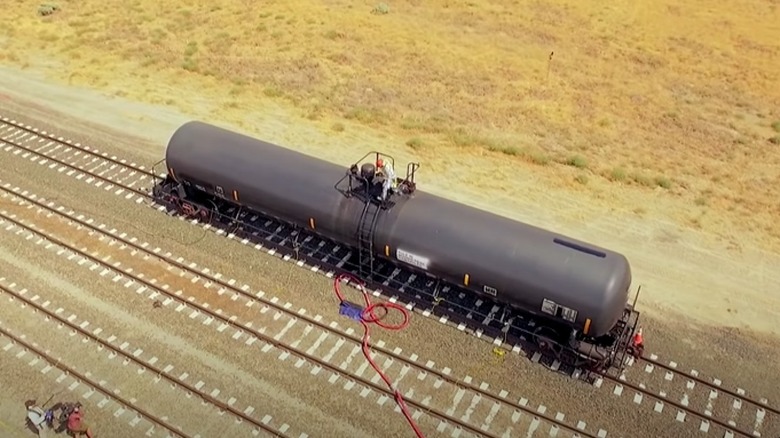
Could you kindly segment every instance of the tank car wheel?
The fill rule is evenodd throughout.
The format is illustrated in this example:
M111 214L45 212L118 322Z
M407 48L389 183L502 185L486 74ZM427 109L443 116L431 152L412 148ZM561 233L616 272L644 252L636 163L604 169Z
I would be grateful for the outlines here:
M191 218L196 216L199 210L197 206L189 202L183 200L179 200L178 205L179 211L182 215L186 217Z
M631 356L632 356L636 359L641 359L643 355L643 350L644 350L643 346L637 346L631 345L626 348L626 352Z
M218 208L216 204L213 200L209 200L210 208L201 207L199 213L199 220L204 223L210 224L215 214L218 213Z
M606 367L606 363L601 361L584 361L582 368L586 369L589 373L596 374L601 374L605 371Z
M181 212L182 206L182 200L180 197L173 193L168 193L170 194L166 194L164 199L171 205L169 206L180 212Z
M170 210L170 209L174 209L178 211L181 209L180 203L181 201L179 197L175 194L170 192L162 191L161 194L162 201L166 204L166 208Z
M534 341L541 350L548 353L553 353L557 357L561 351L561 346L555 341L556 337L556 333L554 330L547 327L539 327L534 333Z

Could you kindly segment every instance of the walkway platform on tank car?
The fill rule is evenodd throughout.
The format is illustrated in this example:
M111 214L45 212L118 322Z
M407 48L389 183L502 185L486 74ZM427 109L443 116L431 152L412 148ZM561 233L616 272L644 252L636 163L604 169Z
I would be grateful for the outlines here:
M345 175L333 186L346 197L356 197L364 202L377 204L384 210L390 209L398 203L394 200L399 196L408 196L414 193L416 186L414 179L416 171L419 167L419 163L411 162L407 164L406 175L404 179L396 178L395 188L389 191L386 201L381 199L382 189L386 176L382 175L376 164L382 161L390 163L395 169L395 159L391 156L377 151L373 151L368 153L348 168Z

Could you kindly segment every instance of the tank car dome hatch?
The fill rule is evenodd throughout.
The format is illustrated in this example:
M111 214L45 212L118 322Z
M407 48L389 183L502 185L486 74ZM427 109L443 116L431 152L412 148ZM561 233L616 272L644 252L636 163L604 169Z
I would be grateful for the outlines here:
M376 169L374 163L364 163L361 167L360 176L368 181L369 183L373 181L375 175Z

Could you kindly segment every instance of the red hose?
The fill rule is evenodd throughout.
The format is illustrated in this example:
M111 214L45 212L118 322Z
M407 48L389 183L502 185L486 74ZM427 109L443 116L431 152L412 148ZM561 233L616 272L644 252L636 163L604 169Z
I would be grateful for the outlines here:
M362 350L364 355L372 367L380 376L386 384L394 393L395 400L408 422L415 432L417 438L425 438L418 426L409 413L402 395L374 361L371 356L369 340L370 338L370 329L369 324L374 323L385 329L395 331L401 330L407 327L409 322L409 315L407 311L403 306L393 303L387 302L372 304L361 280L347 273L336 276L334 282L334 290L340 302L344 302L344 298L341 292L340 287L341 280L345 278L356 284L356 288L362 292L366 305L361 315L361 323L364 328L364 335L362 341ZM400 311L404 318L403 322L397 325L388 325L379 321L389 313L390 309L395 309ZM378 308L384 309L384 314L379 317L373 312Z

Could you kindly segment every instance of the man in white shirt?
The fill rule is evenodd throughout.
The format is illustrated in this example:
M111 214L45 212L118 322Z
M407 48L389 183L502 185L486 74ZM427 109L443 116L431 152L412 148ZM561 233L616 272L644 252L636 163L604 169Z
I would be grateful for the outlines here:
M34 428L37 433L39 437L43 437L47 436L46 431L47 427L45 423L46 421L46 413L41 407L37 406L35 400L29 400L24 403L27 409L27 418Z
M381 200L386 200L388 191L392 186L394 189L395 181L396 177L391 163L385 163L381 158L377 160L376 167L383 173L384 177L382 191Z

